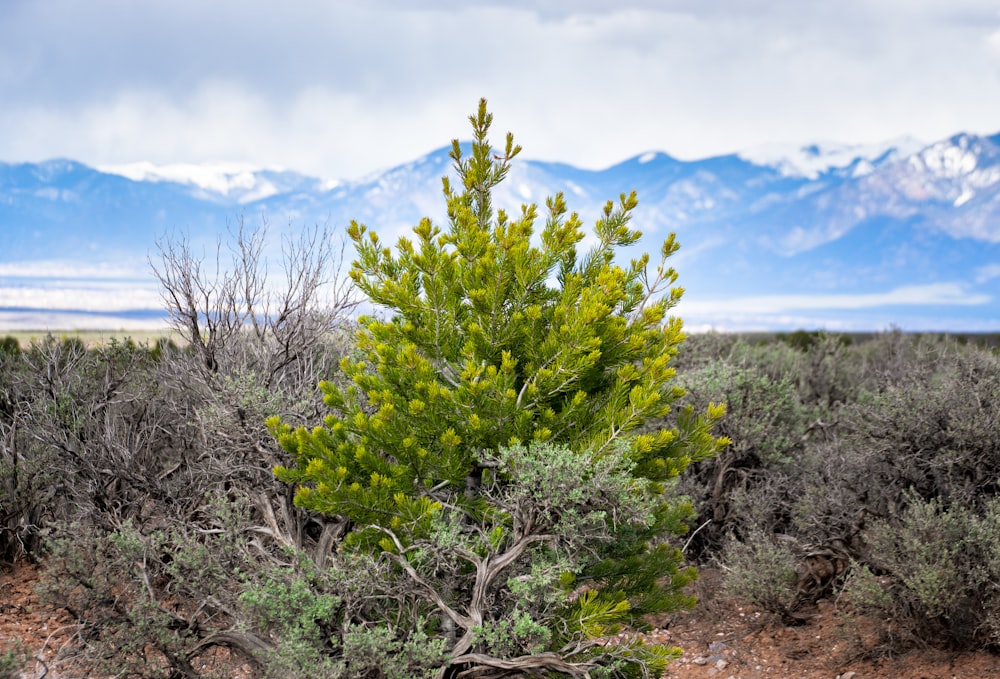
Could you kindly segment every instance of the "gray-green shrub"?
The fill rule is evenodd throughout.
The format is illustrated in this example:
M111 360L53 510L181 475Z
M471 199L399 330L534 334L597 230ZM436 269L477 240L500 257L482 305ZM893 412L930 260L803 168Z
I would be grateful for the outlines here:
M877 520L865 533L867 548L864 563L855 566L844 589L848 599L858 610L879 619L884 634L904 643L916 641L937 645L945 644L959 650L1000 645L1000 510L1000 498L991 498L976 509L906 494L909 504L897 518Z

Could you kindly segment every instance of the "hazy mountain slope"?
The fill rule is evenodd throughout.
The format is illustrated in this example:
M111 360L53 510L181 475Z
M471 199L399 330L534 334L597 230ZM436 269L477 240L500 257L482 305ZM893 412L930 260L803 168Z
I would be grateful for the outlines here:
M647 235L640 247L654 251L667 232L676 231L683 247L676 263L689 294L680 312L692 325L726 327L790 327L800 325L875 328L893 323L907 328L999 329L1000 322L1000 138L960 134L930 145L809 146L781 151L772 149L684 162L663 153L646 153L602 170L587 170L560 163L517 159L496 204L512 211L560 190L589 223L598 217L605 201L636 189L641 203L634 221ZM426 215L442 224L441 177L452 170L446 147L414 161L355 181L326 181L287 171L246 167L136 164L97 170L65 159L33 164L0 164L0 308L43 308L38 288L63 290L67 308L75 308L72 286L94 280L94 265L127 272L107 276L109 280L139 281L157 238L180 230L207 247L239 219L267 220L276 233L320 222L342 230L352 218L370 225L392 243ZM149 288L135 301L150 306Z

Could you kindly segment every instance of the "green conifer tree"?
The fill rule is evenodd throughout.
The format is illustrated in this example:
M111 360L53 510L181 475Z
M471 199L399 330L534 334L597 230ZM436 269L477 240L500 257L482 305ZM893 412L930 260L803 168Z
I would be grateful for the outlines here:
M350 527L338 552L341 565L367 563L373 578L368 604L354 609L352 624L388 627L401 640L414 633L445 640L446 655L437 676L644 676L657 671L676 650L642 643L645 616L690 605L682 590L694 575L664 538L684 531L689 508L666 501L663 487L693 461L711 456L728 443L710 432L725 408L712 405L705 414L671 406L684 394L674 383L670 362L683 338L680 320L666 315L683 293L666 261L678 248L672 234L660 248L661 262L650 271L648 255L621 265L615 252L641 238L628 222L637 203L635 193L608 202L595 228L596 242L581 258L582 222L559 195L547 200L544 226L535 238L538 208L527 204L515 216L494 207L493 195L520 149L508 133L504 149L495 151L486 137L493 119L483 99L473 117L471 155L452 143L458 186L444 179L448 224L443 230L426 218L392 250L363 225L352 223L348 232L358 251L351 275L360 290L387 313L362 317L354 356L341 362L346 388L327 381L320 385L331 412L316 429L294 428L274 418L267 424L294 462L275 471L280 480L297 485L296 502L307 509L347 518ZM672 426L654 430L648 423L666 421Z

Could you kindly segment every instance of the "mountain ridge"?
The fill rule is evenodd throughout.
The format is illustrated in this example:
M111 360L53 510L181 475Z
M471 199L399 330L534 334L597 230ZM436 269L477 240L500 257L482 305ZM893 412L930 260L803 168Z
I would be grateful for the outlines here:
M1000 324L1000 136L959 133L938 142L855 145L803 145L784 153L743 152L683 161L661 151L647 151L597 171L555 161L515 160L507 182L498 189L495 204L511 211L560 191L588 223L599 217L603 202L635 189L640 197L633 223L646 234L639 248L654 251L667 232L676 232L683 247L676 264L688 293L677 313L696 326L729 329L783 329L795 323L833 329L876 329L892 325L912 329L997 330ZM440 177L451 173L450 145L403 164L354 180L315 178L290 170L226 163L204 165L135 163L94 168L70 159L0 164L0 232L6 237L0 256L0 328L5 323L4 310L31 308L23 303L37 286L52 288L58 276L15 276L4 272L31 262L64 262L62 278L75 267L98 263L121 265L137 273L129 281L145 280L140 272L158 240L179 232L208 248L240 219L268 221L279 235L319 222L341 232L353 218L375 229L392 243L425 216L445 223ZM773 312L734 313L731 300L752 296L772 299ZM907 292L922 286L929 286L924 306ZM844 303L842 295L859 295L857 305Z

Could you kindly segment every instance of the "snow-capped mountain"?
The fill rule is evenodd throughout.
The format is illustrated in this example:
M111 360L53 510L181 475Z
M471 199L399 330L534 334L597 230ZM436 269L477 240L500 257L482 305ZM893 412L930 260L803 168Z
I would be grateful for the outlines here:
M245 204L302 189L308 190L328 188L314 179L279 168L260 169L250 165L236 163L203 165L183 163L156 165L146 162L101 166L97 168L100 172L124 177L137 182L171 182L189 186L196 190L199 197L228 204L234 203Z
M496 201L510 211L562 191L569 206L592 224L605 202L635 188L641 201L633 222L647 235L637 248L655 252L667 232L676 232L683 248L674 262L687 293L678 312L692 327L874 329L894 325L907 329L1000 330L1000 136L959 135L928 145L905 139L874 145L815 144L796 147L763 147L735 154L685 162L658 151L642 154L603 170L586 170L559 163L517 159ZM180 231L196 242L213 243L242 217L252 223L263 219L278 231L320 223L342 230L353 218L378 231L386 242L395 242L424 216L444 222L441 177L453 171L446 147L414 161L355 181L320 179L277 168L263 169L240 165L153 165L148 163L92 168L67 160L0 166L0 327L42 308L156 315L156 288L151 288L146 260L158 239ZM113 305L92 288L96 281L106 286L126 285L135 297L110 295ZM90 293L72 293L86 283Z
M883 163L887 160L906 156L919 151L924 147L923 143L911 137L903 137L889 142L869 144L846 144L831 142L801 146L785 144L771 144L747 149L737 154L742 158L756 165L775 167L784 175L817 179L820 175L850 167L852 176L860 176L873 171L874 165Z

